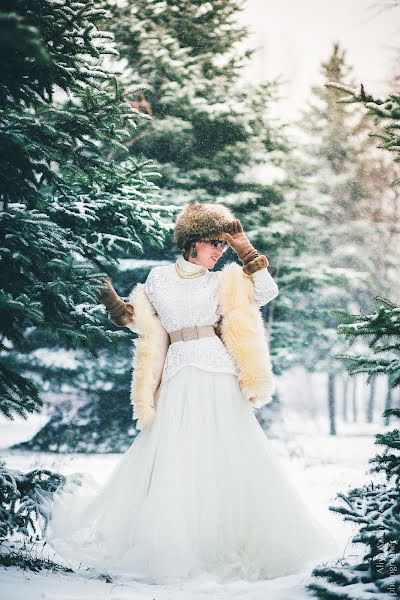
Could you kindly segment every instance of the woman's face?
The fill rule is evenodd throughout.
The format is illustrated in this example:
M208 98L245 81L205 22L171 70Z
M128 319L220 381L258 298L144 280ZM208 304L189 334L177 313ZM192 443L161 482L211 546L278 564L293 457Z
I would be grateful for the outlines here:
M192 263L201 265L209 269L213 269L218 260L219 260L228 247L228 245L225 241L223 247L219 244L214 241L213 242L207 241L197 241L194 243L197 253L197 255L194 259L191 255L193 247L193 243L189 252L188 261L192 262Z

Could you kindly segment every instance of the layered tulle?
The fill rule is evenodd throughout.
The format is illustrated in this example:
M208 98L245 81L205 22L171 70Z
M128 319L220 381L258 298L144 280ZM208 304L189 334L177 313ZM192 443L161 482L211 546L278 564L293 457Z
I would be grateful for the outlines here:
M143 582L162 583L209 574L225 579L266 579L298 572L311 563L335 555L338 547L332 536L315 517L295 488L255 416L253 408L242 396L236 375L229 373L208 371L189 365L179 371L161 387L155 420L149 430L142 430L120 460L106 483L100 489L85 483L79 487L71 481L56 497L46 537L55 550L74 565L81 563L109 573L122 574Z

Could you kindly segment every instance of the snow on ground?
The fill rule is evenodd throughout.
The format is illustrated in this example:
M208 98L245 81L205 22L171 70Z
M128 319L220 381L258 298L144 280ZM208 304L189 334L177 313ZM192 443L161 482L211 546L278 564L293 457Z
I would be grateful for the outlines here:
M196 581L189 583L173 585L146 585L133 582L129 583L108 583L89 579L85 577L48 574L23 573L15 568L0 572L0 591L2 600L22 600L25 596L31 600L130 600L188 600L192 599L201 600L230 600L234 599L269 600L310 600L311 595L304 590L304 582L308 579L300 575L294 575L265 582L250 582L244 581L228 584L224 584Z
M281 437L271 437L276 453L298 490L312 508L316 516L331 530L339 544L340 552L338 559L345 557L348 561L361 550L350 542L355 527L328 509L329 504L339 504L334 499L336 493L382 478L368 474L368 459L378 451L374 443L374 435L386 429L378 424L340 424L339 436L328 436L326 424L307 426L285 415ZM20 600L25 596L33 600L123 600L127 599L150 600L230 599L275 600L302 600L314 597L303 587L310 579L311 569L297 574L267 581L221 583L200 579L183 583L157 586L119 579L109 583L98 579L87 571L71 574L45 572L35 573L14 568L0 569L0 599L5 600ZM21 420L22 428L19 432L17 422L8 422L7 435L1 436L2 455L8 467L26 471L38 467L51 469L67 474L78 472L89 472L97 482L106 481L122 455L115 454L99 455L35 453L6 450L5 442L29 438L27 422ZM32 430L36 429L40 423L32 419ZM0 425L0 434L5 432L5 425L3 421Z

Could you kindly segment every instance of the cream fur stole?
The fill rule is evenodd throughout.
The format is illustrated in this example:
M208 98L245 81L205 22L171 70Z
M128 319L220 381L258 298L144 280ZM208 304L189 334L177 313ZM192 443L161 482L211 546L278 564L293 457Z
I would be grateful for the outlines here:
M253 283L250 276L245 274L241 266L236 263L229 263L222 268L219 290L219 303L223 317L221 325L221 336L226 347L235 360L238 370L238 378L241 389L245 397L254 407L258 408L270 402L276 386L272 369L268 344L265 333L264 324L260 309L254 301Z
M146 293L143 284L137 284L127 300L135 307L135 320L134 329L140 336L132 342L135 346L132 367L132 374L130 396L131 403L134 409L132 419L138 419L136 427L140 429L147 427L152 423L155 415L158 387L160 382L165 359L170 341L168 335Z

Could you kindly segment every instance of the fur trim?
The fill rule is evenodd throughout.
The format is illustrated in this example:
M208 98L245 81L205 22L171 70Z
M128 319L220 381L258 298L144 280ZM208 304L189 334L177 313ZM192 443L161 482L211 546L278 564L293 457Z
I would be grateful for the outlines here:
M160 383L166 354L169 344L169 336L155 312L154 308L147 296L143 284L138 283L130 294L128 302L137 307L135 311L135 329L139 337L133 341L135 347L133 359L133 366L130 395L131 403L134 408L132 418L138 419L136 427L140 429L149 427L155 418L156 396Z
M185 250L193 240L208 239L218 238L223 231L226 224L236 218L229 208L221 204L213 203L202 203L194 201L187 204L183 209L179 215L173 233L173 238L179 250Z
M245 397L254 407L258 408L269 403L276 388L274 377L272 371L269 350L261 312L254 300L254 290L251 278L243 273L242 267L236 263L229 263L222 268L219 289L219 300L223 316L221 324L221 333L222 339L228 350L235 360L238 370L238 378L241 389Z

